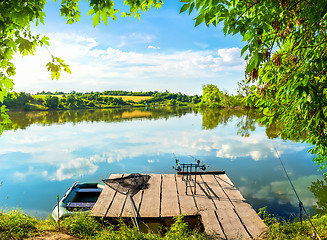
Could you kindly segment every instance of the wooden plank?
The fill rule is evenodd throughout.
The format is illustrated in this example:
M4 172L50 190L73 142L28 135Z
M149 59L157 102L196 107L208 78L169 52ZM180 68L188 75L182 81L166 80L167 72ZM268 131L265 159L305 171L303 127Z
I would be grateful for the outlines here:
M176 175L176 182L178 193L179 202L180 206L181 214L186 215L196 215L197 213L197 209L193 196L190 194L186 195L185 192L185 183L182 179L182 176L178 175Z
M251 206L251 205L247 203L242 195L239 190L235 187L230 179L225 175L215 176L215 177L224 190L231 200L232 204L235 206L234 210L243 223L247 230L253 238L258 238L261 234L267 230L267 227Z
M217 182L214 176L212 175L204 175L200 177L204 183L205 184L207 184L207 188L209 188L207 191L209 192L210 196L214 202L217 209L219 207L222 208L232 208L234 207L231 203L229 199L226 194L222 188Z
M147 190L146 188L143 193L143 197L140 208L139 213L140 217L159 217L160 215L160 204L161 184L161 175L159 174L150 174L151 177L148 182L149 186Z
M229 239L251 239L250 235L249 235L244 227L238 218L235 212L232 208L217 208L215 211L218 217L220 224L221 222L222 229L228 240Z
M263 235L262 234L268 230L268 228L252 207L252 206L247 203L239 203L235 205L235 210L238 215L241 219L246 228L252 237L256 239Z
M208 190L200 177L197 180L197 184L196 193L194 196L195 201L199 212L209 210L214 210L215 208L214 202L213 201L210 196L210 194Z
M121 193L117 192L105 216L106 217L120 217L125 203L126 199L127 196ZM122 177L122 175L121 175L117 177Z
M171 217L181 215L178 200L176 184L175 175L171 174L163 174L162 177L162 186L161 209L160 216L163 217Z
M226 237L221 228L220 224L214 211L215 210L209 210L207 211L202 211L201 213L201 217L204 228L207 235L208 239L226 239Z
M221 175L215 175L216 180L228 196L234 205L234 202L241 202L245 201L244 197L242 195L227 176L228 175L225 174Z
M96 217L105 217L107 211L116 193L117 192L108 186L106 184L105 186L99 197L97 201L92 209L91 214ZM119 174L111 174L109 178L111 179L114 178L120 177L123 175Z
M227 239L251 239L251 238L244 227L242 223L233 209L233 205L226 201L222 201L221 203L217 197L218 195L222 196L222 191L219 193L214 193L213 189L214 189L214 185L218 185L217 181L211 181L209 177L202 176L198 181L198 186L197 191L199 194L195 195L195 200L199 209L200 213L203 211L211 211L215 210L222 229ZM220 203L221 207L216 208L216 202ZM209 180L209 182L204 182L204 178L205 179ZM211 178L211 180L216 180L212 178ZM219 190L217 188L215 190Z

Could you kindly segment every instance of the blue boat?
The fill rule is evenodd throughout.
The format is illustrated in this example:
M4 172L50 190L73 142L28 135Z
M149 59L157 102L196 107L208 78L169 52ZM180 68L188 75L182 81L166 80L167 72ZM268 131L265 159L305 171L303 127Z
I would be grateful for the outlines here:
M52 216L56 221L65 217L82 212L89 211L93 208L94 205L101 193L104 187L104 183L90 182L83 183L75 182L68 190L63 197L56 206L52 212Z

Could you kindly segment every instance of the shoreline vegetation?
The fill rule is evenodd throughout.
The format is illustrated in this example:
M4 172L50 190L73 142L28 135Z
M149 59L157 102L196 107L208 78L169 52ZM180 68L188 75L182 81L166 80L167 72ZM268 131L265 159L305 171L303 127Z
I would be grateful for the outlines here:
M12 210L8 212L0 211L0 239L93 239L97 240L112 239L201 239L207 239L207 235L197 229L191 229L186 221L181 216L174 218L174 222L169 228L161 227L156 232L149 229L145 232L138 233L137 228L130 223L118 220L117 224L111 224L107 222L98 220L91 216L87 213L77 214L64 219L60 223L60 227L52 218L42 219L38 219L19 210ZM270 215L263 209L259 209L259 214L268 227L268 231L258 239L319 239L314 237L312 228L308 220L299 221L299 219L288 220L279 219ZM319 235L320 239L326 239L327 235L327 215L321 215L317 214L311 218Z
M208 106L212 108L242 108L246 107L243 100L244 97L240 95L230 95L226 92L221 92L219 99L211 100L206 100L203 96L193 95L192 96L180 93L158 92L156 91L140 92L125 91L117 90L111 91L82 93L73 91L71 93L57 92L44 92L44 91L33 94L22 92L11 92L5 97L2 105L5 105L9 111L37 111L60 110L91 109L124 108L150 107L157 106L168 106L172 107L177 106Z

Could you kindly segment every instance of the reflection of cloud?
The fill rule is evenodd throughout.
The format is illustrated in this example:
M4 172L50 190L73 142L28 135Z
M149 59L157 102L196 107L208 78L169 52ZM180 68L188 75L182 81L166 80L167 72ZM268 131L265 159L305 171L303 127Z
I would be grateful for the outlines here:
M17 171L13 173L14 179L20 181L24 181L29 177L37 175L42 175L40 176L46 177L47 175L47 171L42 171L38 169L34 168L36 167L29 166L25 172L21 172Z
M298 206L298 200L288 181L287 180L283 181L277 181L271 182L267 185L263 186L259 189L256 187L251 186L250 182L245 182L246 186L240 186L239 188L242 192L246 192L248 196L249 195L256 199L264 200L269 201L273 201L277 199L278 204L287 204L289 203L294 206ZM318 175L312 175L310 176L305 176L292 179L292 182L301 200L305 206L310 207L314 205L316 201L313 195L308 188L312 182L318 178L322 177ZM242 180L245 181L245 179Z
M84 175L89 175L95 173L98 168L97 163L104 162L106 161L106 156L95 155L88 158L73 158L70 160L60 163L55 171L41 169L36 167L29 167L27 171L23 172L19 172L17 171L13 174L15 179L21 181L26 181L27 177L36 176L41 176L45 178L48 178L53 181L61 181L66 179L77 178Z
M216 139L215 147L212 147L212 150L217 150L216 156L221 158L236 159L242 157L251 157L253 160L258 161L266 159L270 156L274 156L277 157L274 145L276 146L280 155L292 149L292 151L302 151L306 147L303 145L296 145L290 142L289 143L285 142L282 143L280 140L276 140L272 141L267 138L264 132L260 133L254 133L247 138L239 137L240 138L234 137L229 139L223 138Z
M42 136L31 136L26 134L22 136L19 139L15 139L16 143L19 144L34 144L44 142L47 140L46 137Z
M154 159L156 160L152 159L150 159L146 162L150 163L154 163L159 162L159 159Z
M98 168L98 166L91 162L90 159L82 158L78 158L66 163L62 163L55 173L55 174L52 178L52 180L56 180L63 181L61 180L76 178L84 175L91 174L95 173L95 172Z

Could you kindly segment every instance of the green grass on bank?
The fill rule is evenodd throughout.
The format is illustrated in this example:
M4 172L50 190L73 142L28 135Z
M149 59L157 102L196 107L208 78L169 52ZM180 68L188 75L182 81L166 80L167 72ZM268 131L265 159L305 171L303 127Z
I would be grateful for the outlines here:
M40 220L34 217L28 215L18 210L12 210L8 213L0 212L0 239L24 239L51 233L55 234L60 232L67 233L72 236L87 240L96 239L94 240L119 239L195 239L206 239L206 234L197 231L189 229L188 224L184 222L182 216L176 218L174 224L168 229L162 228L160 233L155 233L151 232L139 234L136 228L127 225L121 221L115 225L102 223L94 218L87 214L80 214L64 219L61 223L61 230L59 231L57 223L53 219ZM268 225L269 229L260 239L314 239L312 227L308 221L304 220L302 224L297 220L289 221L281 220L273 217L264 210L260 210L260 214L264 221ZM327 239L327 215L317 215L312 217L312 221L321 239Z
M50 232L56 233L57 232L63 232L81 239L91 240L132 239L159 239L167 240L170 239L206 239L205 233L201 233L196 230L191 230L186 222L184 222L182 216L176 218L174 224L168 229L161 228L161 233L155 233L151 232L139 234L136 227L129 226L121 221L115 225L100 222L86 213L73 215L73 216L66 218L60 222L60 231L58 229L57 223L52 219L40 220L17 210L12 210L8 213L0 212L0 239L21 239L30 238L36 236L41 236Z
M277 240L291 239L300 240L319 239L314 233L313 227L312 227L310 222L306 219L303 219L302 224L300 219L290 220L286 220L277 218L268 213L265 208L259 210L259 215L263 220L268 227L268 231L263 235L262 239ZM327 215L317 215L311 217L311 221L317 232L320 239L327 239Z

